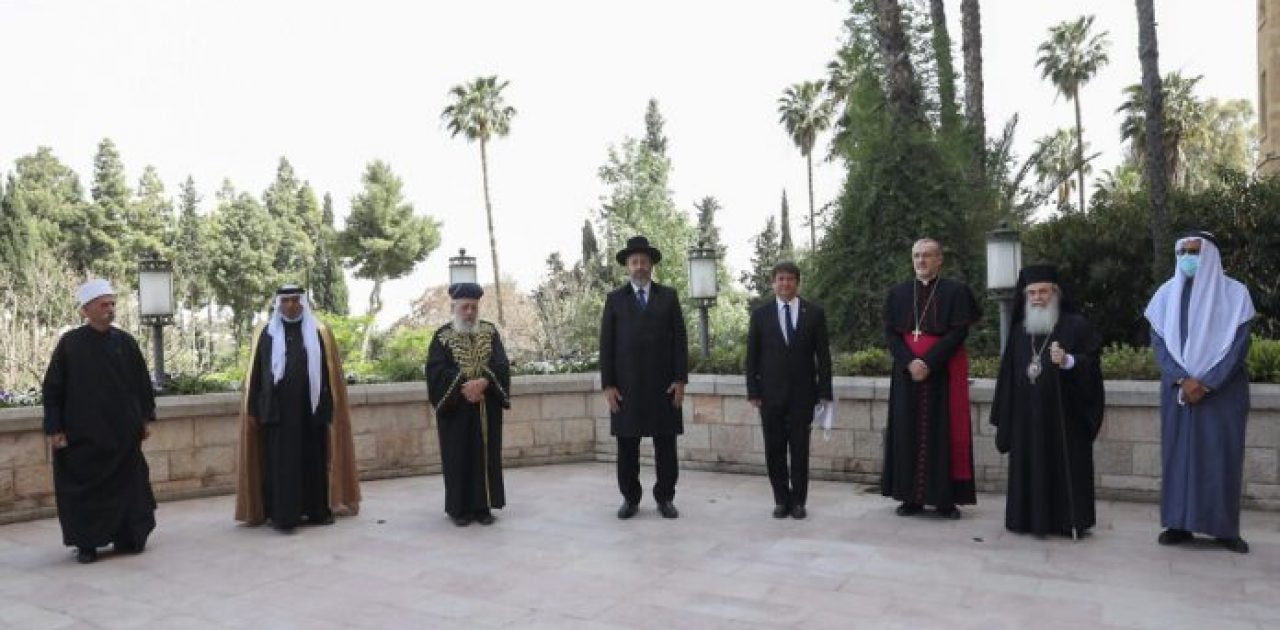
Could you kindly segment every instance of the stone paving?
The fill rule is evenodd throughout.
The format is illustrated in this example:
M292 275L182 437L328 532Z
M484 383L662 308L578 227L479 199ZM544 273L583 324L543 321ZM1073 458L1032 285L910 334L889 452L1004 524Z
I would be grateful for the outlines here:
M1156 546L1157 506L1101 501L1097 534L1079 542L1012 535L1003 530L1003 496L983 494L961 521L895 517L892 502L851 484L815 481L810 493L808 521L774 520L768 482L763 477L682 471L677 499L682 518L664 521L647 498L638 517L623 523L613 516L618 503L612 465L589 463L508 470L509 505L492 527L455 528L441 513L443 487L437 476L365 482L363 513L329 527L301 529L293 535L233 524L231 496L166 503L157 512L160 524L145 555L104 555L96 565L79 566L60 542L56 520L0 526L0 627L33 630L45 628L493 628L1038 628L1280 628L1280 514L1249 511L1244 517L1244 533L1254 552L1240 556L1209 545L1173 549Z

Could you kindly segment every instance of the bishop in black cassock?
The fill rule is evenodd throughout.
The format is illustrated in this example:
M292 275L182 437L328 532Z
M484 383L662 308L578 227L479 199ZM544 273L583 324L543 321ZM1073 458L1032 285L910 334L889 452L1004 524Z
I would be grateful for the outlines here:
M1100 363L1100 338L1062 292L1055 268L1036 264L1021 271L1017 287L1022 300L1016 304L996 386L990 420L997 428L996 443L998 451L1009 454L1006 529L1041 536L1052 534L1079 536L1096 524L1092 446L1100 428L1104 409L1104 394Z
M916 279L892 287L886 301L884 316L888 346L893 357L888 420L881 485L882 494L902 501L897 513L905 517L919 513L925 505L935 505L940 516L959 519L960 511L954 506L975 503L968 379L968 359L964 344L969 327L980 318L980 309L967 285L938 276L942 263L941 246L933 239L922 239L913 246L912 255Z

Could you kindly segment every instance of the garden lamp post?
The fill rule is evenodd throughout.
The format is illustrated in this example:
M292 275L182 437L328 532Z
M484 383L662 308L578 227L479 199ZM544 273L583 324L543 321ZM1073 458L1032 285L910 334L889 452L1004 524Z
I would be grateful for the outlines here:
M475 257L467 255L465 248L460 248L458 255L449 258L449 282L451 286L460 283L477 283L477 267Z
M717 266L718 256L715 248L707 245L703 240L688 250L689 272L689 295L695 305L699 310L701 355L705 361L710 356L708 309L715 304L718 294Z
M153 386L156 391L163 391L167 385L164 360L163 331L164 326L172 324L174 312L173 297L173 264L151 251L138 261L138 278L139 307L141 323L152 328Z
M1003 354L1010 331L1013 303L1016 298L1015 293L1022 255L1021 244L1018 233L1009 227L1007 222L1002 221L999 227L986 234L987 288L991 297L999 302L1000 310L1000 349Z

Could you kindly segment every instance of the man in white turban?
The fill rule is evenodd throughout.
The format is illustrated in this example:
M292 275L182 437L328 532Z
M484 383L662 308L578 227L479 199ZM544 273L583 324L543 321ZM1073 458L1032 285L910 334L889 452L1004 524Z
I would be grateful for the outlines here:
M1213 537L1227 549L1246 554L1249 546L1240 536L1239 521L1245 447L1246 421L1250 405L1247 365L1251 321L1255 313L1247 287L1225 275L1214 235L1196 230L1185 234L1176 242L1177 270L1158 290L1144 313L1151 325L1151 342L1161 371L1162 461L1163 469L1161 519L1164 530L1157 541L1165 546L1191 542L1196 531Z
M149 435L147 423L155 420L155 397L146 364L135 338L113 326L116 298L108 281L95 278L77 290L77 301L86 324L65 333L57 344L43 381L44 429L52 449L54 488L64 544L77 548L77 559L84 564L96 561L99 548L111 544L118 553L141 553L154 526L155 501L141 444Z

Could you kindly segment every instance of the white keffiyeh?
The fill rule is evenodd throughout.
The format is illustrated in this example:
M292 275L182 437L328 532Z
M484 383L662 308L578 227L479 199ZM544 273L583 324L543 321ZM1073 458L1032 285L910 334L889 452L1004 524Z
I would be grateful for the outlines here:
M322 356L317 321L312 312L306 295L299 295L303 311L301 319L301 330L304 347L306 351L310 395L313 414L318 408L320 400L322 371L321 366ZM284 328L285 321L281 311L282 296L277 295L273 312L267 330L272 339L271 362L274 383L279 383L284 376L286 364L286 344Z
M1190 239L1199 239L1201 243L1198 268L1192 284L1185 347L1181 335L1181 299L1186 283L1193 280L1175 269L1174 276L1160 287L1146 309L1145 315L1154 329L1164 340L1170 356L1193 378L1201 379L1228 354L1240 325L1250 321L1256 314L1247 288L1243 284L1225 275L1217 247L1209 239L1189 236L1176 241L1175 251Z

